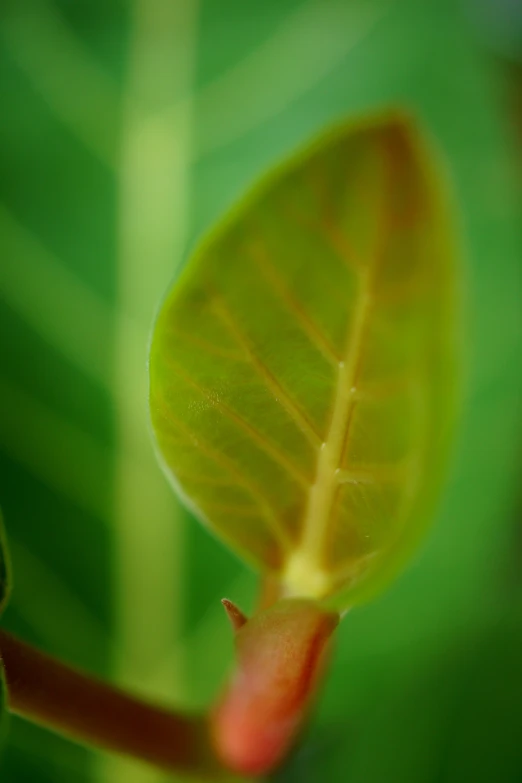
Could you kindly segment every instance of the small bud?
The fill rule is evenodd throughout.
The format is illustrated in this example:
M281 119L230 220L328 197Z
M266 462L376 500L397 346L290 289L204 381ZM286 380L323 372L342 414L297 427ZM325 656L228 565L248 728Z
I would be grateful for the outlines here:
M224 598L221 601L233 628L236 632L246 623L248 619L240 609L231 600Z
M284 599L244 623L236 632L237 667L212 718L212 729L217 752L225 764L235 772L248 775L266 774L285 757L308 713L308 709L322 672L329 638L340 620L337 614L323 611L314 601L302 599Z

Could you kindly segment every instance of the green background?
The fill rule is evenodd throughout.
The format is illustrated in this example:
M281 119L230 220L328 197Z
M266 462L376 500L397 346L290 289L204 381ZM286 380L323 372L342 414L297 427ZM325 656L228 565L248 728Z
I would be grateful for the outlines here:
M268 168L335 120L398 102L416 111L435 136L449 169L462 236L463 341L467 382L449 483L432 532L406 573L377 601L348 615L341 626L333 671L305 742L277 777L282 781L345 781L367 783L522 781L522 562L518 499L522 327L520 313L519 161L511 155L516 139L507 107L507 84L488 54L486 5L433 0L418 2L374 0L276 0L247 3L230 0L135 0L6 0L0 11L0 340L0 495L12 554L14 590L4 625L50 652L168 703L206 705L231 661L231 638L218 599L224 595L249 608L254 592L254 577L180 508L156 466L148 438L145 406L147 333L164 290L197 238ZM0 776L8 782L148 783L166 778L139 765L92 753L14 718ZM506 52L513 58L513 22L495 26L493 45L498 54L509 30Z

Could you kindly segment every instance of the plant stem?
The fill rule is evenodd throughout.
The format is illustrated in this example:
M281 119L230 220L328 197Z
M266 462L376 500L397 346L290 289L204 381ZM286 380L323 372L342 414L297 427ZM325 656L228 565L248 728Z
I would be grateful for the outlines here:
M0 631L0 656L4 664L9 694L9 708L11 712L84 744L131 756L169 771L181 772L217 780L226 776L212 750L206 717L174 713L144 702L46 655L4 631Z

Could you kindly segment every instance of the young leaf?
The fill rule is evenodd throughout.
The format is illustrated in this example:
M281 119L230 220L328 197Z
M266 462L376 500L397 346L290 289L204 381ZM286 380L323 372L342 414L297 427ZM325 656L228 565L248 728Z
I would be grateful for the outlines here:
M429 146L412 120L397 111L339 128L271 175L201 247L163 304L153 335L150 362L150 401L153 427L165 467L183 497L216 532L259 567L277 573L287 594L323 598L334 608L347 607L382 580L410 547L431 514L445 460L453 406L455 335L453 295L455 270L439 177Z

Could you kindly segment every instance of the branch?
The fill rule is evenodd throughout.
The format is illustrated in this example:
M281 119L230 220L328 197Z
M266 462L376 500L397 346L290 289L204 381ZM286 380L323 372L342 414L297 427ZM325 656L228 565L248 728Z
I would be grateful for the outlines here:
M141 701L46 655L6 632L0 630L0 656L4 664L9 694L9 708L11 712L84 744L131 756L166 770L217 780L227 775L213 753L206 717L172 713Z

